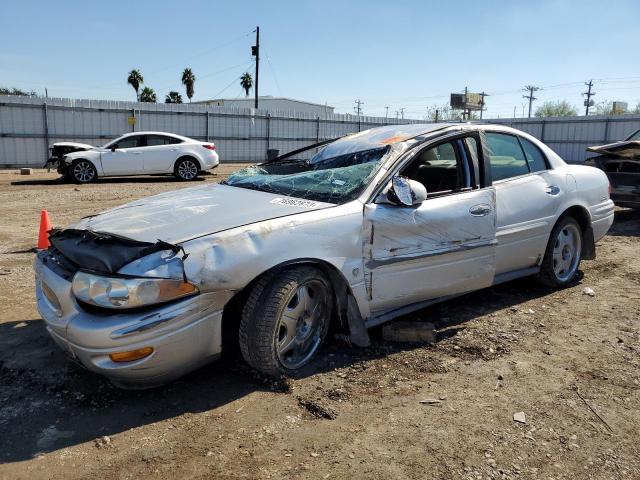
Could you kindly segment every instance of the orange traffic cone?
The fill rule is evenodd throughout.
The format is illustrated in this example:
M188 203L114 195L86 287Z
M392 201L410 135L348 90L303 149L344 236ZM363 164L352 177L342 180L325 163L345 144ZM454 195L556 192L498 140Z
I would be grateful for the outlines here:
M43 209L41 213L39 232L38 240L37 249L46 249L50 247L50 243L48 234L52 227L48 212Z

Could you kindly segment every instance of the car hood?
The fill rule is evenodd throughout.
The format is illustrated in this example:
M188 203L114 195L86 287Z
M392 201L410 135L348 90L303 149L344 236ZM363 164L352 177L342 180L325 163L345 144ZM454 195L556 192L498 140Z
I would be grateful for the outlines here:
M98 148L92 145L74 142L58 142L53 144L53 147L69 147L80 148L88 150Z
M587 151L614 156L622 158L640 158L640 141L621 141L610 144L587 147Z
M160 240L175 244L198 237L257 222L335 206L334 204L296 198L219 184L210 184L202 186L178 190L138 200L82 220L71 228L112 234L144 242L156 242Z

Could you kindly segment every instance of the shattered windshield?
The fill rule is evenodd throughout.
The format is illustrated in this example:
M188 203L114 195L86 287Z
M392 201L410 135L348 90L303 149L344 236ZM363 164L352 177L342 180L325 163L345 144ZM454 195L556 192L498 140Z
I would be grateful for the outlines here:
M386 154L390 151L389 145L361 151L345 153L327 157L326 147L309 160L282 160L248 167L234 173L223 183L232 186L263 191L288 196L330 203L343 203L355 199L367 185L376 172Z

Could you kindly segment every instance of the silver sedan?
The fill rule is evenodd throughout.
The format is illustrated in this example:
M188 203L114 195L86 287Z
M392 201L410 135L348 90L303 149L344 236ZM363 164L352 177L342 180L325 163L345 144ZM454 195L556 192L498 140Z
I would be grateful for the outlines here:
M105 212L50 235L52 247L39 253L35 261L37 306L54 341L89 370L105 375L120 386L145 387L168 381L220 356L226 335L235 338L248 365L273 377L294 372L315 358L331 325L357 345L368 345L367 329L424 306L530 274L549 286L562 287L573 282L582 259L595 259L595 243L606 234L614 219L606 175L596 168L566 164L557 154L536 139L520 131L496 125L426 124L380 127L352 135L236 172L227 181L149 197Z

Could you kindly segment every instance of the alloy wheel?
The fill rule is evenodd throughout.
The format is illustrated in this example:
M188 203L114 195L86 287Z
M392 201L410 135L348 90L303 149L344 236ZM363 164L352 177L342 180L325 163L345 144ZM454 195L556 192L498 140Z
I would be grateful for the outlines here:
M568 223L558 232L553 249L553 267L554 273L558 280L565 282L573 277L577 269L580 260L582 244L581 235L576 225L572 223Z
M197 177L198 171L198 166L193 161L189 160L183 160L178 166L178 174L182 179L187 180L191 180Z
M76 163L73 168L73 176L78 182L85 183L91 182L95 177L95 169L91 163L83 160Z
M289 299L282 313L277 327L275 339L278 359L285 368L293 370L305 364L315 353L322 342L328 320L329 304L329 294L327 286L319 280L310 280L298 286Z

